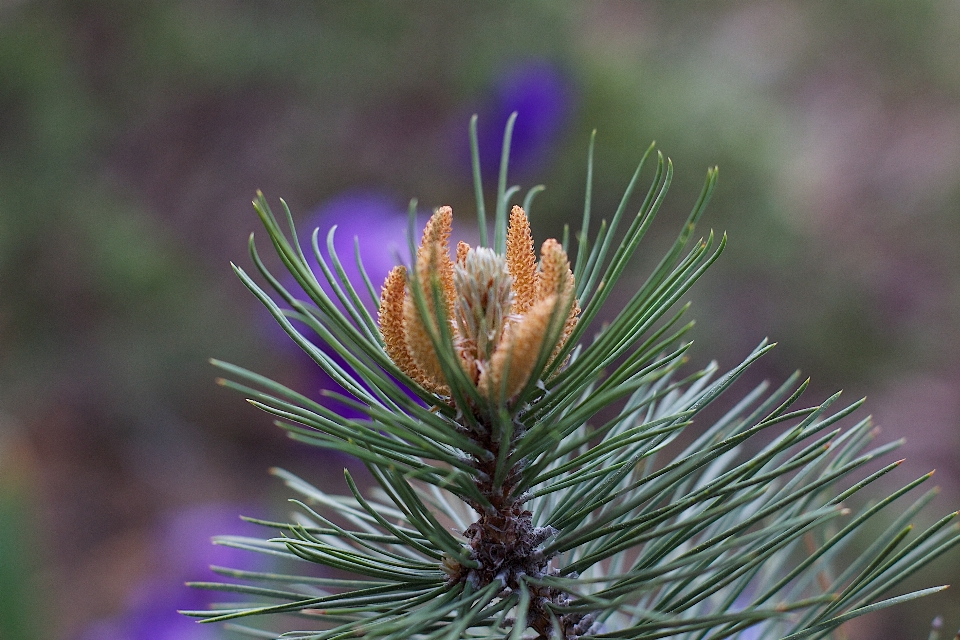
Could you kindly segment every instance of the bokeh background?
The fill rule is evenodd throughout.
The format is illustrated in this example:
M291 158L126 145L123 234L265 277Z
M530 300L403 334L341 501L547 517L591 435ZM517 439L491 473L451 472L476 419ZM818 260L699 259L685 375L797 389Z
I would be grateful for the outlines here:
M635 271L637 280L662 250L695 200L708 165L720 164L720 183L703 225L729 233L729 249L691 295L696 319L694 363L733 366L766 335L780 344L750 375L778 381L797 368L814 377L811 403L842 387L850 400L865 394L886 440L907 437L902 484L935 467L942 490L931 516L960 508L960 31L960 2L953 0L670 2L404 2L1 0L0 5L0 639L199 639L227 637L172 614L174 608L202 606L207 596L182 587L184 580L209 578L208 563L254 564L208 544L211 534L244 532L236 514L283 515L285 492L266 470L278 464L335 488L347 462L291 445L266 417L215 384L211 356L248 366L311 393L325 384L285 342L232 273L228 260L247 266L246 239L258 226L249 203L256 189L286 199L304 230L340 223L345 250L359 233L369 269L379 278L392 263L397 221L412 196L423 208L452 203L461 229L474 221L465 131L470 114L479 113L484 169L492 184L502 122L519 109L512 179L526 187L546 184L531 214L537 239L557 235L582 212L586 145L597 127L595 218L610 216L638 158L653 139L676 164L675 184ZM960 627L960 597L956 590L849 626L849 639L925 639L933 616L943 614L947 630ZM911 584L960 583L960 558L954 552Z

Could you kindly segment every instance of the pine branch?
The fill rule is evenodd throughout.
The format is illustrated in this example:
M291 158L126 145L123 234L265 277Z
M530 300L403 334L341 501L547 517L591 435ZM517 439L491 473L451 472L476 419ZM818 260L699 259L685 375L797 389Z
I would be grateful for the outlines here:
M860 506L859 495L875 491L876 480L897 470L900 462L882 461L899 443L874 445L871 421L851 419L861 401L837 409L839 393L812 407L798 404L809 383L794 375L772 391L765 383L748 392L723 415L703 425L705 409L729 395L731 386L774 346L763 342L737 366L719 377L715 363L687 374L683 297L726 246L726 236L692 239L717 180L717 169L709 170L700 196L668 252L609 324L598 326L598 317L667 196L674 168L658 151L650 185L635 216L626 213L655 148L647 148L609 222L602 220L591 239L594 136L590 138L584 208L571 267L566 240L544 242L538 262L526 214L542 186L528 190L521 207L510 205L520 187L507 187L512 117L506 128L489 245L474 117L470 133L481 247L459 246L455 262L449 256L450 210L438 209L415 247L414 201L410 216L411 263L390 273L379 301L354 245L361 282L352 282L333 244L335 229L313 232L305 252L285 203L282 225L261 193L254 204L271 244L308 299L302 299L266 269L251 236L250 256L266 287L237 266L234 271L289 335L342 390L326 392L326 399L361 412L353 419L247 369L214 360L229 378L219 383L240 392L298 441L355 456L365 463L377 487L364 490L345 472L346 495L330 494L283 470L274 471L298 497L292 523L249 519L274 533L263 538L222 537L216 543L265 554L296 567L305 561L335 571L321 576L215 567L228 581L193 584L252 599L205 611L183 612L211 623L268 615L311 627L283 636L298 638L652 638L720 639L755 626L764 638L819 638L853 618L939 591L942 586L880 599L903 580L960 542L954 511L919 533L910 524L936 493L928 490L896 516L895 506L929 480L932 472ZM858 532L887 523L868 547L850 554L851 541ZM230 627L252 637L277 637L274 633L230 622ZM683 434L692 438L671 460L660 458ZM377 320L364 304L364 290L378 304Z

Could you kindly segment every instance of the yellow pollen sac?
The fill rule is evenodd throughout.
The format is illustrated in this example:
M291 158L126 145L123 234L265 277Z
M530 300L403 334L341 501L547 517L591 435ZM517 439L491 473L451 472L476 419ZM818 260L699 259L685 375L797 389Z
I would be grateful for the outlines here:
M385 279L381 292L379 311L379 320L381 332L387 354L399 368L412 378L417 379L416 370L406 345L403 316L406 270L403 266L395 266Z
M506 256L486 247L471 248L466 242L458 243L455 261L449 258L449 240L452 230L452 210L448 207L439 208L426 225L410 282L406 280L404 267L396 267L388 276L381 295L380 326L387 354L398 367L423 387L439 395L450 396L450 387L437 352L438 341L446 334L452 339L448 346L468 379L489 402L498 404L512 400L528 385L543 349L550 349L549 363L556 357L575 328L580 308L574 296L575 284L566 254L557 240L548 240L542 245L539 266L533 251L533 239L524 209L514 206L509 220ZM557 335L556 313L566 314L561 332ZM412 289L414 285L423 293L422 305L416 304ZM557 336L555 345L544 344L552 336Z
M458 244L456 254L456 264L463 264L467 254L471 249L470 245L466 242L460 241Z
M429 389L448 389L448 385L435 348L433 338L441 335L438 322L439 315L436 303L438 296L443 312L442 317L448 320L452 319L454 291L453 286L453 264L449 257L449 239L452 229L452 210L448 207L441 207L426 224L421 244L417 252L414 276L424 297L426 316L422 315L408 287L405 296L403 313L406 343L412 359L422 373Z
M506 258L509 271L514 280L514 307L511 312L515 314L521 314L527 311L536 301L536 295L538 287L538 274L532 234L527 216L523 209L518 206L514 206L511 212L507 234L507 251Z
M560 243L553 239L547 239L541 247L540 277L538 297L542 299L551 295L558 295L561 305L570 305L558 343L551 356L550 360L554 360L575 329L581 309L575 295L576 286L567 256Z
M487 368L480 377L478 386L482 394L491 402L498 403L501 399L508 400L520 393L529 380L550 328L550 321L558 302L558 297L554 295L538 302L525 314L520 316L508 325L504 332L504 336L493 355Z

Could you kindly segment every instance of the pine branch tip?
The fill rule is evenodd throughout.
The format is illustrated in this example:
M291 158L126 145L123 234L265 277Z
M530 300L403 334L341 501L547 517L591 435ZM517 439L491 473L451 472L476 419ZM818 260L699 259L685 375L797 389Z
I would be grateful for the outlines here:
M222 371L215 384L245 393L249 404L267 412L291 439L358 457L381 487L369 504L344 465L349 492L329 492L276 467L270 469L298 498L290 525L240 516L242 521L270 527L269 537L224 536L213 543L312 562L358 574L356 579L312 578L318 591L345 597L343 606L267 585L232 584L233 578L294 584L296 576L235 570L224 579L221 590L288 600L279 606L247 602L193 614L206 623L262 614L293 613L351 617L336 634L380 638L449 636L482 638L482 628L513 638L554 635L573 639L605 635L626 637L641 628L618 628L621 603L644 598L644 587L603 572L644 544L683 544L685 514L709 508L690 522L726 545L781 534L738 522L754 503L781 517L779 478L827 497L783 526L819 527L839 515L851 531L867 518L842 502L906 460L888 463L893 443L868 450L867 440L880 432L867 417L851 429L827 429L865 401L831 409L840 391L813 408L795 402L812 381L796 372L778 386L765 381L744 398L733 421L708 423L702 465L653 467L632 452L653 445L658 452L761 356L779 344L766 339L725 375L711 379L719 364L671 377L690 362L688 330L697 322L678 318L691 307L686 290L727 246L727 230L696 239L694 229L716 186L720 167L711 165L693 211L678 222L681 237L666 263L613 321L594 320L660 205L673 177L673 161L651 141L623 197L622 209L633 206L634 182L656 170L649 192L626 233L617 227L623 211L601 222L592 248L589 230L596 128L591 131L583 225L563 224L562 248L578 243L576 263L544 260L527 267L526 234L521 252L505 219L516 210L519 187L507 187L510 137L518 112L512 112L504 133L496 198L496 223L490 239L479 166L478 113L469 118L470 147L479 225L479 247L465 249L447 265L449 228L424 236L391 300L399 302L390 313L364 274L376 313L366 314L338 263L312 280L285 200L280 223L259 188L253 204L276 251L312 300L284 304L290 295L264 265L249 234L250 252L257 270L248 273L231 261L230 266L284 327L304 317L347 363L332 363L315 353L318 364L340 383L308 398L245 369L210 358ZM755 625L772 638L783 615L820 606L790 638L831 631L826 626L948 586L881 601L853 602L849 585L827 594L807 565L774 565L784 580L812 579L800 601L771 590L756 607L732 608L736 584L676 582L666 574L653 578L655 592L670 595L646 622L660 637L693 606L729 596L726 607L709 613L698 633L739 634L738 625ZM692 492L663 507L663 520L638 529L644 506L618 487L638 487L645 500L664 499L645 483L652 472L675 484L717 493L728 476L736 483L735 503L711 505ZM769 455L794 455L788 448L803 441L797 457L748 460L739 450L742 439L781 422L784 444ZM551 351L559 304L572 289L573 304L559 344ZM416 250L417 199L411 199L407 221L408 246ZM881 456L883 468L862 479L846 475ZM529 275L522 313L515 304L519 273ZM592 422L619 401L623 413L606 425ZM960 537L931 539L931 557ZM916 480L880 502L885 506L919 484ZM363 412L369 419L342 417L340 405ZM324 274L341 300L319 291ZM516 296L491 297L490 281ZM256 283L258 273L278 290L270 295ZM880 573L864 577L862 586L883 584ZM651 319L643 326L631 316L640 307ZM522 200L527 218L538 184ZM386 614L394 596L411 601ZM397 319L395 336L383 317ZM207 588L216 583L189 582L188 587ZM464 256L489 252L482 262ZM336 224L326 235L331 250ZM783 470L768 463L786 459Z

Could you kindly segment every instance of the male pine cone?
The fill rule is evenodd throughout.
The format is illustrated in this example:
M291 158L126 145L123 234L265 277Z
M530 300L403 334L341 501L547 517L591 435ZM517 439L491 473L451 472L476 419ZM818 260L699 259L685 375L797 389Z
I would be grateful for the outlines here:
M460 367L482 397L495 404L512 400L527 386L541 356L547 356L547 365L556 358L576 326L580 308L575 296L575 284L566 253L557 241L549 238L542 244L539 265L533 250L533 240L527 216L521 206L512 207L506 240L506 256L485 247L472 248L464 242L458 244L455 261L450 259L449 240L452 229L452 208L440 207L427 222L416 257L413 274L409 275L403 266L394 267L385 280L381 294L379 322L387 353L400 370L426 389L444 397L452 393L438 351L447 341Z

